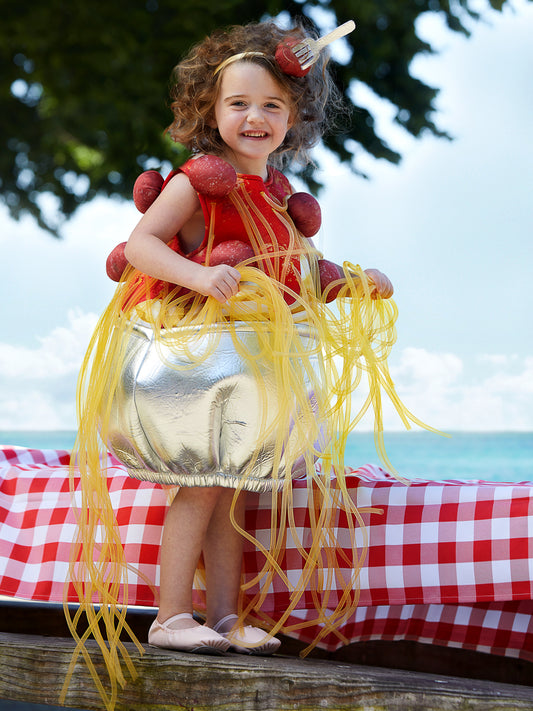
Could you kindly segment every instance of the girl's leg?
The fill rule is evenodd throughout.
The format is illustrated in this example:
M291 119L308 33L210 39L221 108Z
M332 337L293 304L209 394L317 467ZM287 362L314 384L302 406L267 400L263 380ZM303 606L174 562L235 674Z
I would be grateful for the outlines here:
M179 613L192 613L192 591L194 575L198 561L214 511L218 508L217 502L223 492L220 487L183 487L178 492L166 516L163 532L160 566L161 573L160 586L160 605L157 619L162 622ZM185 619L177 627L189 627L198 623Z
M271 654L278 649L280 642L274 638L265 639L265 632L257 628L247 627L236 635L231 631L236 618L242 566L243 538L235 529L230 518L230 511L235 490L218 487L208 488L182 488L178 493L167 515L164 528L161 555L160 609L157 620L161 623L180 613L192 613L192 590L194 575L200 553L203 549L206 572L207 616L208 639L195 638L191 644L189 637L196 634L196 630L191 630L185 646L182 637L167 644L167 640L152 642L157 645L183 649L199 648L210 650L211 646L224 652L227 647L221 647L220 639L235 651L248 653ZM238 526L243 527L246 501L246 492L241 492L235 505L235 519ZM171 621L172 629L178 631L200 626L190 617ZM212 630L218 624L219 636Z
M206 577L207 607L207 625L211 627L228 614L237 613L243 552L243 544L244 540L241 534L236 531L230 519L230 511L234 495L234 489L224 489L220 494L207 529L203 549ZM244 529L244 518L246 502L246 491L241 491L237 499L234 514L237 525Z
M277 651L281 643L278 639L271 637L262 629L248 625L234 630L237 619L239 590L242 568L243 546L244 539L235 529L230 519L230 510L234 494L234 490L227 490L221 494L213 513L206 535L203 551L206 570L207 608L207 625L218 632L231 643L231 650L241 653L269 655ZM246 492L240 492L235 508L235 519L238 526L244 529L244 518L246 502Z

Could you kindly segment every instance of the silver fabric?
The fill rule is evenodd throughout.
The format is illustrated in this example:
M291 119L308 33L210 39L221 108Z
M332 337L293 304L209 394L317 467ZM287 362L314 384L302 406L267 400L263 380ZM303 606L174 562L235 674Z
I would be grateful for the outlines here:
M259 375L250 368L250 360L237 353L231 334L221 326L202 336L191 339L193 329L171 329L155 340L152 328L142 322L135 325L128 341L117 387L112 399L107 444L133 477L159 483L189 486L223 486L235 488L241 480L244 490L264 491L281 486L286 476L293 478L305 474L305 464L301 453L287 474L284 454L277 471L273 472L273 454L277 436L285 437L284 452L291 448L290 441L292 434L275 431L266 439L264 434L277 417L279 407L271 364L262 358L259 338L252 328L243 324L236 327L239 341L259 369ZM314 347L317 341L306 326L299 328L300 342ZM310 402L314 400L311 383L306 375ZM310 356L313 368L317 368L317 355ZM259 456L251 463L254 453Z

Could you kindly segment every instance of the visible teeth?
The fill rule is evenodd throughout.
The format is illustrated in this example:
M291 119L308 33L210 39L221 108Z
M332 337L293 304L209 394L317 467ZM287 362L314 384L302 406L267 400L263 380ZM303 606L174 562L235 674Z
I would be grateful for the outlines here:
M245 132L244 135L250 137L265 137L267 134L264 132Z

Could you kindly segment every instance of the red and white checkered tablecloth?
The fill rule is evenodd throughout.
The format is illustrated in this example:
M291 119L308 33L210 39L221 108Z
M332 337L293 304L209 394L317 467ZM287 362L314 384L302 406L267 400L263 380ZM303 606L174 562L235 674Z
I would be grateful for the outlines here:
M346 475L349 489L359 508L380 508L383 513L364 513L368 536L368 557L360 577L361 598L356 614L340 630L348 641L379 640L407 640L458 647L533 660L533 546L531 534L533 483L506 483L415 480L406 487L379 468L368 464L356 471L348 469ZM31 600L62 601L75 524L69 487L69 452L0 447L0 595ZM140 573L129 573L129 604L155 606L153 587L159 580L158 555L163 521L167 505L167 493L160 486L131 479L121 465L109 457L108 484L128 562ZM246 527L258 540L268 543L270 520L270 494L250 496ZM295 524L305 542L306 535L307 489L304 481L293 482ZM274 581L261 608L275 618L285 610L287 592ZM245 550L246 577L253 577L262 567L262 555L248 543ZM284 569L290 579L299 568L299 559L289 533ZM314 616L311 594L303 595L291 621L296 622ZM332 651L342 645L337 636L329 635L319 645ZM312 626L293 635L309 643L318 630ZM338 538L349 537L339 517ZM331 590L331 602L335 603L341 590ZM73 590L68 598L77 601Z

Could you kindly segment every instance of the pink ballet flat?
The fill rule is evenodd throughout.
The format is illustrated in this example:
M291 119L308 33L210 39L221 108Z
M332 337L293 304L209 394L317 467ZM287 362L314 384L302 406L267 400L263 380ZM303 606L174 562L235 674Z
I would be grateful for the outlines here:
M248 625L234 631L224 632L220 632L221 636L227 639L231 645L230 650L239 653L255 655L270 655L276 652L281 645L281 641L274 637L268 638L264 630ZM231 614L221 619L213 628L217 632L223 628L228 621L238 619L237 615ZM241 646L243 645L255 645L253 646Z
M194 619L190 613L182 613L173 616L161 624L157 619L152 623L148 635L148 643L152 646L193 653L214 654L222 654L229 649L230 643L225 637L212 629L203 625L193 626L182 629L174 629L169 626L178 619Z

